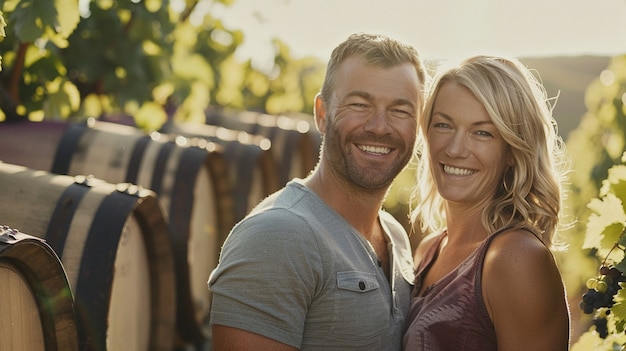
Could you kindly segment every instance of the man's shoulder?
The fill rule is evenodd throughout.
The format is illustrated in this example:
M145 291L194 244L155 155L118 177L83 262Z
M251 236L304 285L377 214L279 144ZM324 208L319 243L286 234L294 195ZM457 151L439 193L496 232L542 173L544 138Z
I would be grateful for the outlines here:
M302 184L294 180L292 180L283 187L265 198L250 211L251 215L264 210L274 208L288 208L292 207L299 202L308 198L308 192Z

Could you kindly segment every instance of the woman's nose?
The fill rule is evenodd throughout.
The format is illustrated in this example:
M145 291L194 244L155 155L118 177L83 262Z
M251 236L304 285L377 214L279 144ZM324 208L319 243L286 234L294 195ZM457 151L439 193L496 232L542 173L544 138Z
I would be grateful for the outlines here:
M467 157L468 153L465 136L463 133L455 132L452 138L451 137L447 145L445 150L447 156L457 158Z

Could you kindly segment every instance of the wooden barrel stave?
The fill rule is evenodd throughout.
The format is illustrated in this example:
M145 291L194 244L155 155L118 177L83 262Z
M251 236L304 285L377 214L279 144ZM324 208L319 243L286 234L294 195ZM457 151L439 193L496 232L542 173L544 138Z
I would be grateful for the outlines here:
M0 123L0 161L7 163L25 166L34 169L50 171L54 162L54 158L57 146L65 133L68 125L66 122L56 121L31 122L27 121L25 122L15 122L11 123L5 122Z
M6 225L0 225L0 279L3 283L0 287L0 297L3 301L0 305L0 350L31 350L68 351L79 350L73 296L62 263L56 254L43 240L23 233Z
M175 314L175 300L173 259L166 225L154 193L146 191L120 191L116 185L93 179L84 182L68 176L54 175L14 165L0 163L0 221L16 227L25 228L34 235L45 239L49 224L56 222L52 219L54 209L79 203L74 212L68 211L60 212L71 218L60 221L70 224L63 241L51 240L50 245L61 258L74 294L78 324L79 345L81 350L106 350L109 344L120 343L146 345L147 350L172 350ZM139 271L126 276L121 268L123 255L129 255L139 260L144 249L151 253L147 255L153 262L128 265ZM113 321L115 310L134 311L125 301L134 294L134 299L146 304L142 308L150 312L143 315L128 313L118 321ZM115 334L109 325L129 323L144 328L142 333L134 335L126 333ZM85 187L83 195L73 197L66 194L70 187ZM134 287L123 294L112 294L115 284ZM149 284L140 287L133 280L139 276L149 277ZM140 243L133 246L130 254L125 253L129 236ZM19 197L21 207L9 206L10 200ZM18 216L22 212L36 213L31 216ZM65 204L58 204L64 195ZM150 250L159 246L159 251ZM41 208L41 212L34 211Z
M24 277L20 270L5 259L0 259L0 280L2 283L2 302L0 309L2 316L0 320L0 350L22 350L45 351L47 346L45 340L42 326L43 322L39 313L36 312L38 309L36 297L30 288L29 283Z

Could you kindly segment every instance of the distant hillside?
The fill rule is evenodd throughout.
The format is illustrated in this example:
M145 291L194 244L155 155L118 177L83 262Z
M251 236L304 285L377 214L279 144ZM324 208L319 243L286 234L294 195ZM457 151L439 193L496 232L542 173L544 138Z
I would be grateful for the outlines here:
M578 126L580 119L587 110L585 104L585 93L589 84L598 77L601 72L608 67L611 57L595 56L574 56L570 57L521 58L520 59L527 67L537 70L543 82L549 97L559 96L554 112L554 116L558 123L561 136L566 140L570 131Z

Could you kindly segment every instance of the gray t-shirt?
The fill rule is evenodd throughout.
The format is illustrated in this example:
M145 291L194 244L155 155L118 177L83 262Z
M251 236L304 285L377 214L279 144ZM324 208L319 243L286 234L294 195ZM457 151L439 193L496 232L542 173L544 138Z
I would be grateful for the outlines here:
M293 180L282 190L266 199L233 229L223 246L219 264L210 276L209 285L213 295L211 323L244 329L304 350L400 350L414 277L411 248L405 229L388 213L380 211L379 218L388 237L391 268L391 286L379 264L373 248L357 231L299 180Z

